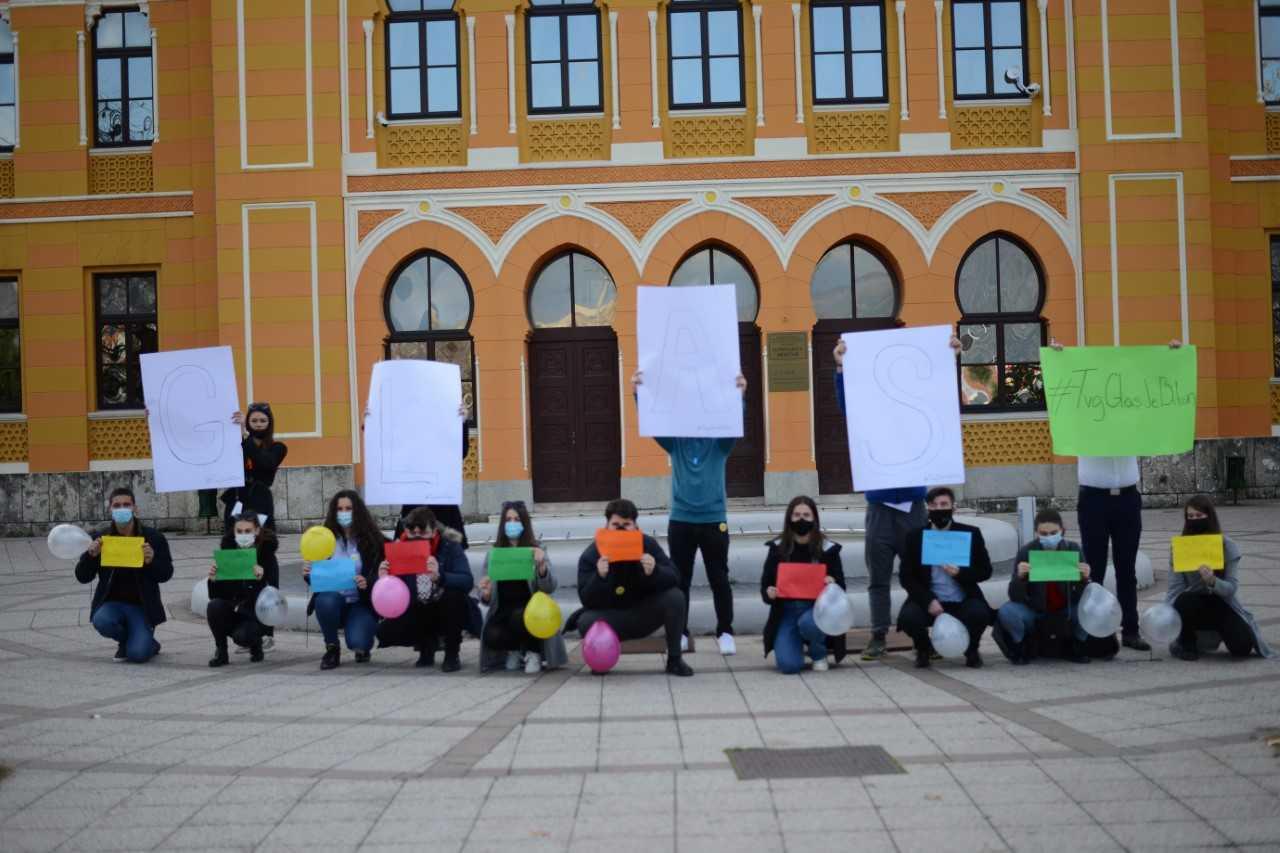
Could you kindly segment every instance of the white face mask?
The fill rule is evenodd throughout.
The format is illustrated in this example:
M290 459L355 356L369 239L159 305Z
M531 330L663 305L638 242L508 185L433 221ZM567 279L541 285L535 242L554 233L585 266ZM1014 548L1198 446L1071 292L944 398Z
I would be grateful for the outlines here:
M237 546L241 548L246 548L251 546L255 543L256 535L253 533L235 533L234 536Z

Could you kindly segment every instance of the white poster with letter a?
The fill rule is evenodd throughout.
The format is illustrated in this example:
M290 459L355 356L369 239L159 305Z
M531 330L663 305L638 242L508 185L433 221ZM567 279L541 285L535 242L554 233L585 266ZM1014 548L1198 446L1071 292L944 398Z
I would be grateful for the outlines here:
M462 400L460 370L457 365L425 360L406 359L377 362L373 369L364 431L365 475L363 492L366 503L374 505L405 504L460 504L462 496L462 461L460 453L464 420L458 415Z
M854 487L857 491L961 483L965 479L955 356L949 344L953 332L948 325L843 334L846 347L843 375L849 445Z
M638 287L638 367L643 375L637 394L640 435L650 437L686 437L721 438L743 436L743 403L735 382L740 370L737 311L733 285L672 287Z

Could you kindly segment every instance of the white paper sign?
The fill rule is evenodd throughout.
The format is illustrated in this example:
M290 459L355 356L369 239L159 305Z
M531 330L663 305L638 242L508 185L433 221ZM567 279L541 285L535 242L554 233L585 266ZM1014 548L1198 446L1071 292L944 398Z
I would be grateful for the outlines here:
M638 367L644 378L637 392L640 435L714 438L743 436L743 397L736 387L736 377L741 373L735 288L731 285L672 287L638 287Z
M458 414L463 400L459 366L426 360L405 359L378 362L374 366L364 432L365 465L364 500L373 505L406 504L460 504L462 496L462 462L458 452L464 420Z
M855 490L864 490L960 483L965 479L955 359L949 343L953 331L947 325L845 334L844 385L850 454Z
M152 453L156 491L160 493L244 485L244 461L241 446L241 427L231 421L232 415L240 410L236 379L230 346L142 354L140 363Z

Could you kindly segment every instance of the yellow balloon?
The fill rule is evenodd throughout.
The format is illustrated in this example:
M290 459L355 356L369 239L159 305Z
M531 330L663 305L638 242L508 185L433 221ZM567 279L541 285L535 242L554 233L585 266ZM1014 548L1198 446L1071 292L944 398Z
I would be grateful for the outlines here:
M311 562L329 559L334 554L336 547L336 540L334 534L326 527L317 525L307 529L301 537L300 546L300 553L304 560Z
M562 625L562 615L558 604L544 592L539 591L533 595L525 608L524 615L524 623L526 628L533 637L540 639L548 639L556 635Z

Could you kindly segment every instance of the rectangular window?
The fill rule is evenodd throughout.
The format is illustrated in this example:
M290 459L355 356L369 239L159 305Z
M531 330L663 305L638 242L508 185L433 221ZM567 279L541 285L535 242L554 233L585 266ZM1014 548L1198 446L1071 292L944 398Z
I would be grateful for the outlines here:
M1280 0L1260 0L1258 9L1259 19L1259 55L1261 66L1261 84L1264 101L1270 105L1280 104Z
M408 6L408 11L395 11L388 19L386 32L388 116L393 119L416 118L443 118L460 116L459 33L457 14L447 5L428 3L393 3L393 9Z
M557 0L536 0L526 13L528 108L529 114L602 111L601 33L599 11L589 3L562 3Z
M93 69L95 108L95 145L102 147L115 147L150 144L154 136L154 103L151 40L148 18L142 11L111 9L101 15L94 26L93 39Z
M0 412L13 413L22 412L21 360L17 280L11 279L0 279Z
M1273 361L1273 376L1280 380L1280 236L1273 236L1270 240L1271 282Z
M818 105L869 103L882 103L887 101L884 21L882 0L816 0L811 6L811 25L813 100Z
M668 30L670 103L671 109L728 108L744 106L743 87L741 6L730 2L678 2L671 5L668 12Z
M952 0L953 75L956 100L990 98L1021 97L1018 87L1007 79L1006 72L1016 68L1024 83L1027 78L1026 27L1025 10L1022 0Z
M0 151L12 151L17 138L16 71L14 57L14 46L13 37L9 24L0 18Z
M94 278L97 354L97 396L99 410L144 408L139 355L158 352L157 296L156 275L150 272L96 274Z

